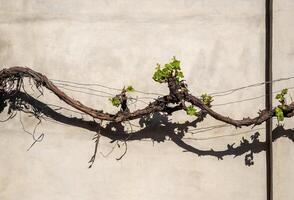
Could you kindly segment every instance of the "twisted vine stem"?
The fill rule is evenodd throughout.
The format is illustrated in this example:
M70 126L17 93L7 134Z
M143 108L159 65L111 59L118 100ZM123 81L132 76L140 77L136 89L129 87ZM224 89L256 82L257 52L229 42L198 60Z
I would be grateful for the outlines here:
M119 123L136 119L158 112L166 113L170 115L174 112L181 110L187 110L186 102L198 108L201 110L197 116L202 119L204 116L209 115L215 119L234 126L238 128L245 126L254 126L259 125L271 118L276 116L275 108L272 110L263 110L259 111L257 116L253 118L234 119L216 112L211 107L211 106L195 96L189 93L188 87L183 80L179 81L178 77L174 73L170 73L165 78L165 83L167 83L169 90L169 94L159 97L144 108L136 110L131 112L127 107L126 101L128 100L124 90L117 96L120 96L124 103L122 105L124 108L114 114L108 113L102 110L98 110L87 106L82 103L81 102L70 97L55 85L44 75L29 68L17 66L0 70L0 105L7 105L4 102L7 97L12 96L15 91L19 91L23 86L24 88L23 78L28 78L33 80L36 87L42 92L42 88L46 88L52 92L63 101L70 106L96 119ZM289 118L294 116L294 102L284 105L280 108L283 113L284 117ZM0 106L0 112L3 110Z

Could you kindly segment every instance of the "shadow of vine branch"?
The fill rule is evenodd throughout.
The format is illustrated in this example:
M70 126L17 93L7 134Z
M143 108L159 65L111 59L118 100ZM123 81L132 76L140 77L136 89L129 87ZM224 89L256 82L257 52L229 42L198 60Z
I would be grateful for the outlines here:
M248 140L243 137L239 144L240 145L232 144L227 144L226 149L217 151L212 149L208 150L202 150L191 145L185 142L183 138L189 127L197 127L197 124L204 119L199 118L191 122L187 121L184 123L176 123L168 121L168 116L160 113L155 113L146 117L142 117L139 121L140 129L131 133L126 133L123 124L111 122L104 126L94 120L93 121L75 117L70 117L60 113L53 109L48 105L31 96L23 92L19 91L9 96L1 96L0 99L1 104L0 107L0 114L7 105L9 114L14 111L23 111L27 109L33 110L32 114L34 114L37 118L42 115L51 118L57 122L99 133L99 134L112 140L112 142L118 141L130 141L146 139L150 139L157 142L164 142L168 139L172 141L186 152L190 152L200 156L210 156L215 157L219 160L223 160L224 156L231 156L236 157L245 155L245 165L250 166L254 164L254 155L266 150L266 142L260 140L260 133L256 132L250 136L250 140ZM273 131L273 141L275 141L282 137L285 137L294 142L294 129L286 129L282 126L277 126Z

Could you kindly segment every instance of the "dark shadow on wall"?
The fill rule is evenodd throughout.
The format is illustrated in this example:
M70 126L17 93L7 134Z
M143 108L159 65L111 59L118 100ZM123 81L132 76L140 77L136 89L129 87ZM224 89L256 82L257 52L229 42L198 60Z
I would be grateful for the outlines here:
M8 106L8 112L18 111L33 110L33 114L37 116L45 116L54 120L60 123L85 129L90 131L97 132L99 131L101 135L113 140L110 142L121 141L130 141L146 139L150 139L157 142L165 142L166 140L170 140L183 149L184 151L193 153L199 156L210 156L215 157L219 160L223 160L224 156L231 156L236 157L244 155L245 157L245 165L250 166L254 164L254 155L266 150L266 142L259 140L260 134L256 132L250 136L250 140L248 140L243 137L239 144L227 144L227 147L223 150L216 151L212 149L208 150L202 150L186 143L183 138L189 127L197 127L197 123L201 122L203 119L197 119L191 122L180 123L176 123L169 121L168 116L160 113L156 113L150 116L142 117L139 121L140 129L131 133L126 133L124 125L112 122L102 127L96 120L91 121L80 118L66 116L53 109L46 104L27 94L22 92L16 92L13 96L7 97L1 97L0 102L4 102L6 100L7 104L1 104L0 113L4 111L4 107ZM273 131L273 141L275 141L282 137L288 138L294 143L294 129L289 129L285 130L283 126L277 126Z

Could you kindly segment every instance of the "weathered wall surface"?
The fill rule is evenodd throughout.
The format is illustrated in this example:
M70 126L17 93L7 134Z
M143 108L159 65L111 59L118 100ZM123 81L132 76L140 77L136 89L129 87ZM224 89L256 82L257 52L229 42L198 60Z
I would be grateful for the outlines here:
M222 0L195 1L191 0L180 1L166 0L141 2L134 0L124 2L118 1L32 1L4 1L0 2L0 65L6 67L18 65L31 67L53 79L72 80L79 82L96 83L118 88L131 84L138 90L163 93L167 92L166 86L157 84L151 79L156 62L165 63L174 55L181 60L187 82L192 93L216 92L264 81L264 1ZM37 130L45 134L44 140L33 147L30 151L26 151L32 142L31 136L25 133L20 124L20 117L26 129L32 131L37 121L23 114L8 122L0 124L0 200L11 200L20 198L24 200L45 199L91 200L98 199L188 199L233 199L251 199L258 200L265 199L266 193L265 151L254 155L254 165L247 167L244 162L244 154L237 157L230 155L221 160L211 156L199 156L195 153L183 151L181 147L169 140L159 143L148 140L129 142L127 155L120 161L115 160L124 152L123 148L116 148L110 156L105 158L99 154L92 169L88 171L88 161L92 154L94 145L91 139L95 133L81 129L45 121ZM239 145L243 136L250 141L250 136L258 130L260 134L260 141L264 141L264 125L252 129L236 129L227 127L187 135L184 141L197 149L208 150L212 148L216 151L226 150L228 144ZM255 116L258 110L264 108L264 86L237 91L222 97L216 97L214 103L217 111L236 118L247 116ZM110 105L107 98L92 96L71 91L66 91L72 96L93 107L115 111ZM111 150L113 146L109 139L103 137L98 151L105 154ZM183 113L179 113L170 120L174 122L192 120ZM208 118L196 128L222 124L214 120ZM62 105L60 101L49 94L43 101ZM258 96L262 96L253 100L216 106L220 104ZM136 107L145 106L142 102Z
M294 28L293 16L294 2L290 0L283 0L274 2L274 31L273 66L273 73L274 79L285 77L293 76L294 70L293 62L294 60L294 38L293 34ZM290 138L284 137L276 141L273 146L274 166L274 198L281 200L290 200L294 198L294 192L292 188L294 179L293 168L293 161L294 163L293 155L294 153L293 142ZM293 79L288 81L273 84L275 92L283 88L289 88L289 92L293 99L293 90L294 82ZM294 132L294 119L286 119L284 125L285 129L291 130L290 137ZM277 101L273 104L277 106ZM288 101L291 100L288 96Z

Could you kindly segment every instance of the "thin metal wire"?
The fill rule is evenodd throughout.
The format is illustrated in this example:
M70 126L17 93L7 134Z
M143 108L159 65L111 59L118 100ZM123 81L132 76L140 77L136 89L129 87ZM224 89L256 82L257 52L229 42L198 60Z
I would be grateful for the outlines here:
M288 76L290 77L285 77L273 80L274 81L269 81L261 82L240 87L222 91L218 92L209 93L209 95L214 97L221 96L225 96L233 93L237 91L253 87L256 87L261 86L268 83L272 83L289 80L294 79L294 76ZM121 89L107 86L101 84L95 83L82 83L78 82L70 81L55 79L49 79L52 81L56 83L57 84L62 84L64 85L66 83L75 85L88 86L95 86L104 88L117 91L121 91ZM157 95L162 96L165 94L151 92L147 92L139 90L136 90L136 92L149 95ZM101 92L105 93L102 91L101 91ZM95 89L90 89L93 90Z
M85 92L80 90L70 89L63 86L58 86L61 88L66 90L71 91L77 92L90 95L100 97L106 98L110 98L114 96L112 96L100 95L88 92Z
M55 84L62 83L67 83L75 85L90 86L95 86L105 88L110 90L121 91L122 89L111 87L96 83L83 83L71 81L60 80L56 79L48 79L51 80L53 82L57 83ZM164 94L152 92L147 92L139 90L135 90L135 92L144 94L148 95L152 95L163 96Z
M251 97L253 98L248 98L240 100L223 103L217 104L212 104L213 107L228 105L234 104L237 103L245 102L253 100L262 98L266 96L267 95L259 95L261 96ZM280 90L274 91L273 94L274 94L278 93L282 91L282 89ZM294 87L290 87L286 89L290 90L294 89Z
M287 77L276 79L271 81L267 81L253 84L245 86L244 86L237 88L226 90L219 92L209 93L209 95L214 97L221 96L225 96L233 93L237 91L253 87L261 86L268 83L273 83L287 80L294 79L294 76L289 76L291 77Z
M107 92L100 90L98 90L90 88L78 86L74 86L69 84L63 83L56 83L56 85L62 86L66 86L71 88L75 88L88 90L91 91L105 94L113 96L117 95L116 94Z
M256 131L263 130L266 128L256 128L258 129L254 129L250 130L237 133L224 135L216 136L209 137L203 138L198 138L188 137L182 138L185 140L193 140L197 141L204 140L216 139L226 137L231 137L239 135L241 135L253 132Z

